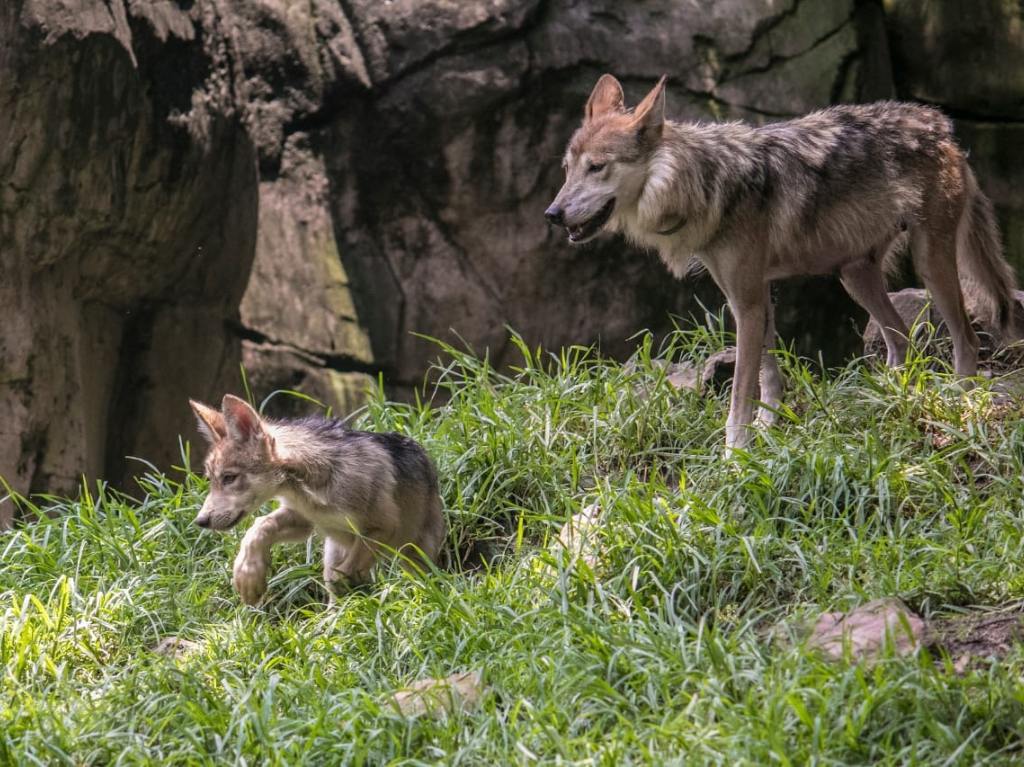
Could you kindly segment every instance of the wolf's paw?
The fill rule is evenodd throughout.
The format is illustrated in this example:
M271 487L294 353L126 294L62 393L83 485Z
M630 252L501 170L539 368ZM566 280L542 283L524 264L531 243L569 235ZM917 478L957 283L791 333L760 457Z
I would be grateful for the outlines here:
M370 573L352 574L345 574L333 572L328 577L325 573L325 584L328 594L328 602L333 605L339 598L351 593L365 590L371 583Z
M774 410L769 408L761 407L758 410L754 425L756 428L763 428L775 425L778 421L778 413Z
M235 559L233 571L233 585L243 602L248 605L256 605L265 594L267 583L267 564L264 559L252 556L240 556Z

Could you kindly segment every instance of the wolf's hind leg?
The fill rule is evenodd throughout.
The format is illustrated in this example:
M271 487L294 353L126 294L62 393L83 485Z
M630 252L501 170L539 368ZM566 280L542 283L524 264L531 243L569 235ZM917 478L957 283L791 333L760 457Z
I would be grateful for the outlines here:
M310 523L291 509L283 507L257 519L244 536L233 566L233 585L245 604L256 605L265 592L269 565L271 547L277 543L291 541L295 542L304 540L309 537L313 529Z
M965 310L963 294L960 287L956 261L956 241L955 228L948 234L937 231L933 228L925 231L923 225L912 234L912 249L915 268L928 290L937 309L945 321L953 343L955 372L960 376L974 376L977 372L978 354L980 343Z
M335 597L345 593L349 586L341 572L341 566L344 561L348 551L347 546L331 538L326 538L324 544L324 553L323 576L325 585L328 591L329 598L332 603Z
M762 403L757 413L756 424L762 426L772 425L777 421L777 410L781 403L783 390L783 381L781 372L775 357L771 352L775 345L776 333L774 318L774 307L771 296L771 290L769 285L767 292L766 324L760 371L760 399Z
M436 488L431 488L426 514L417 544L425 557L431 562L436 563L447 533L447 526L445 520L440 497L437 493Z
M842 267L840 274L841 282L847 292L861 307L865 309L880 327L887 349L887 366L896 367L905 363L908 344L908 328L890 300L880 262L883 252L873 251L866 257Z

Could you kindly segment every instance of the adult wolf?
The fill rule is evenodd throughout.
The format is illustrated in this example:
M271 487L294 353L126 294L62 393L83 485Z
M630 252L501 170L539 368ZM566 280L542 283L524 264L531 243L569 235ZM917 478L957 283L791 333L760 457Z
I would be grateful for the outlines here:
M937 110L922 105L894 102L836 106L792 120L756 127L740 123L679 123L665 120L665 76L634 109L626 109L621 84L607 73L599 79L586 105L582 125L573 136L563 159L566 181L545 214L550 222L565 226L571 243L584 243L603 229L623 233L630 241L655 250L673 273L681 277L692 264L707 269L726 297L737 324L737 361L726 431L727 448L746 445L760 376L760 421L771 422L783 388L777 364L768 351L775 338L769 282L789 276L838 273L846 290L882 327L890 366L902 363L907 349L907 328L889 300L885 285L885 269L906 240L911 244L914 264L951 332L956 373L965 377L976 374L979 342L965 311L965 294L973 312L988 314L1007 336L1017 336L1013 303L1014 275L1004 259L990 201L983 194L952 134L951 122Z
M226 531L274 496L281 502L278 509L259 518L244 535L233 569L233 584L244 602L255 605L265 593L271 546L281 542L306 540L316 529L324 538L324 579L331 592L366 581L373 564L382 556L398 549L407 563L420 558L435 560L445 534L436 471L426 452L415 441L398 434L381 434L348 430L339 420L314 417L275 422L261 417L248 403L231 395L224 396L221 411L191 400L200 430L211 445L205 464L211 490L194 522L201 527Z

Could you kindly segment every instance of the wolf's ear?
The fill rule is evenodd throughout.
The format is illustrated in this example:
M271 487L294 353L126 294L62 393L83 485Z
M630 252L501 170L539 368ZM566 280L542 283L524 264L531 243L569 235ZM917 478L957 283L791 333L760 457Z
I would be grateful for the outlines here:
M665 119L665 85L668 75L663 75L654 87L634 109L633 125L641 132L655 136L659 135Z
M222 399L222 409L228 435L234 440L247 441L265 436L260 416L247 402L235 396L228 394Z
M218 442L227 435L227 428L222 413L204 404L190 399L189 403L197 418L198 428L201 434L212 444Z
M612 111L622 111L624 106L624 96L622 88L618 80L610 74L604 74L598 80L587 102L585 110L585 120L592 120L599 116Z

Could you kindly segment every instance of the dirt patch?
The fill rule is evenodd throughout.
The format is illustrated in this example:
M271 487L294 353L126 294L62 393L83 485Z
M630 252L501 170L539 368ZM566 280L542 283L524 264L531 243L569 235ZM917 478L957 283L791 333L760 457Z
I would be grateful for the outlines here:
M1024 614L1018 604L1012 611L993 613L977 613L937 618L929 621L925 636L925 642L927 646L947 654L952 659L957 672L963 672L984 661L1001 658L1009 653L1024 637Z

